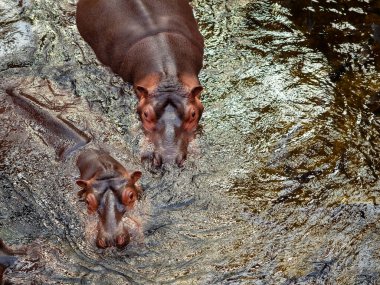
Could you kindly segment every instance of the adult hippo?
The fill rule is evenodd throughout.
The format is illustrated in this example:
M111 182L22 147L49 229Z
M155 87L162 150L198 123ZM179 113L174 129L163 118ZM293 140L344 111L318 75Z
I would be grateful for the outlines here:
M132 85L139 101L137 109L145 134L154 145L153 164L160 167L162 163L173 162L182 167L187 155L188 144L194 137L203 109L200 97L202 89L198 77L202 65L204 44L188 0L80 0L77 5L77 26L81 35L93 49L99 60Z
M114 246L121 248L126 246L130 239L128 230L124 225L122 218L127 210L132 208L140 195L141 189L135 185L136 181L143 175L139 170L129 174L122 165L107 153L102 150L89 149L81 153L77 160L77 167L79 168L81 176L75 183L83 189L77 194L86 201L89 213L92 214L97 212L99 216L98 229L98 233L96 243L98 247L103 248Z

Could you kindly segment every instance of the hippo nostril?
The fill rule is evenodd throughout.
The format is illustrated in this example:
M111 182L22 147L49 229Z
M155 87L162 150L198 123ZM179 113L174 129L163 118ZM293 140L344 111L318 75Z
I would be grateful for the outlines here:
M118 236L116 239L116 245L118 248L122 248L126 246L129 242L130 241L130 237L128 233L126 233L126 234Z
M117 237L116 241L116 245L117 247L121 247L125 245L125 237L121 236L120 236L118 237Z
M100 249L105 249L107 247L107 243L106 243L105 239L101 238L99 238L96 243L97 247L102 248Z
M183 167L184 164L186 159L186 155L179 155L178 157L177 155L176 162L177 166L179 167Z
M161 167L162 165L162 156L160 154L154 153L153 160L153 165L156 167Z

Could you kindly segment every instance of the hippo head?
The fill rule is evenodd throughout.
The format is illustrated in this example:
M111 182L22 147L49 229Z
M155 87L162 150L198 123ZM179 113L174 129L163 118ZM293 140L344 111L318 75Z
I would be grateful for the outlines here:
M130 237L128 230L124 225L122 219L126 211L134 206L135 202L139 197L141 189L134 184L142 175L139 170L127 176L110 177L105 176L101 177L95 177L89 180L77 180L76 183L83 189L77 194L86 201L89 214L98 213L99 219L97 229L98 230L96 243L99 248L104 248L112 246L116 246L119 248L123 248L129 243Z
M177 78L169 78L158 82L160 83L152 87L148 87L141 85L135 85L135 92L139 100L137 111L143 126L144 133L153 144L154 150L152 157L154 165L158 167L165 163L175 163L181 167L186 159L189 142L195 137L195 133L204 108L200 100L200 95L203 88L198 84L189 87L184 84L179 82Z

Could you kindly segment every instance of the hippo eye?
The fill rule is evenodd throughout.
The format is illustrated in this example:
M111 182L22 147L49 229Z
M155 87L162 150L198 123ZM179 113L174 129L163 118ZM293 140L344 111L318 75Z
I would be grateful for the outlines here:
M98 203L94 194L92 193L91 193L86 196L86 200L88 207L88 211L91 213L93 213L97 211L98 207Z
M135 201L137 200L137 196L135 192L135 191L130 188L126 188L123 192L121 197L121 201L124 205L128 206L132 206Z

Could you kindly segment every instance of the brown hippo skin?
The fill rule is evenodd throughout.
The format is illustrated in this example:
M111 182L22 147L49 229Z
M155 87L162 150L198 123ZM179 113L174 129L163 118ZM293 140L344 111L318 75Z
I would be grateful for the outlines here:
M126 81L132 84L139 101L137 109L145 133L154 146L154 152L152 156L154 165L159 166L163 163L176 162L180 167L186 159L188 144L194 137L203 110L203 106L200 100L200 94L202 90L198 77L202 65L204 44L188 0L80 0L77 5L77 12L76 19L79 32L92 48L100 61L122 77Z
M129 242L130 238L128 230L124 225L122 219L128 208L132 208L136 200L139 198L141 190L135 184L142 174L139 170L129 174L122 165L103 150L96 150L90 149L81 153L77 160L77 166L80 171L80 179L75 182L83 189L77 194L87 202L89 214L98 213L99 218L97 230L98 230L96 241L97 247L104 248L114 246L121 248L126 246Z

